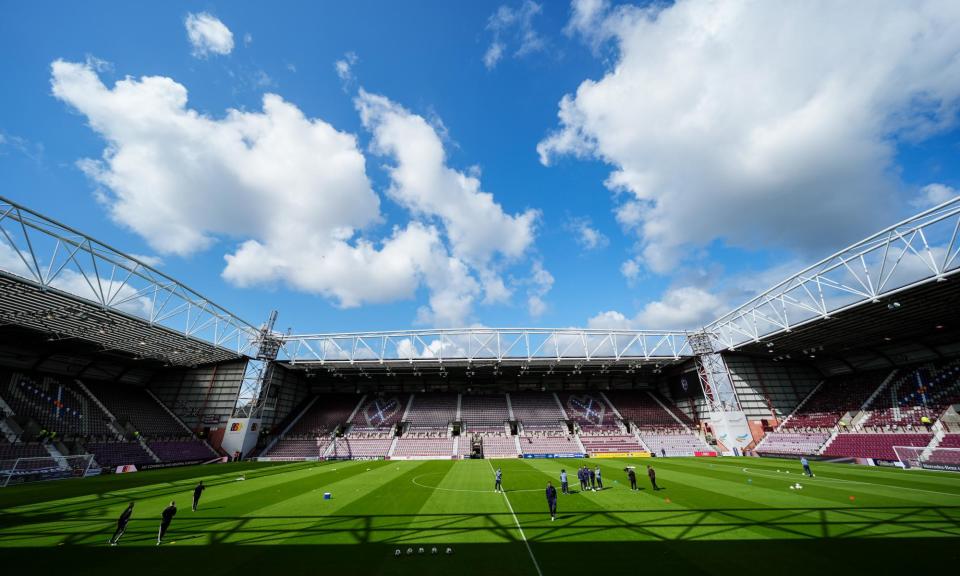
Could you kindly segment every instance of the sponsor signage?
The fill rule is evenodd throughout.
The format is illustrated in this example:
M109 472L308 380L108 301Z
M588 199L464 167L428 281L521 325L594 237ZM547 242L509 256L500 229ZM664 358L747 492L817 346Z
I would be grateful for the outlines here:
M937 463L921 462L920 464L921 468L925 469L934 470L945 471L960 472L960 465L956 464L944 463Z
M315 462L321 459L317 457L258 457L256 460L259 462L291 462L308 461Z
M115 470L115 474L130 473L138 471L137 466L131 464L127 465L117 466Z
M715 451L695 451L693 456L700 457L715 457L719 454Z
M203 460L190 460L188 461L168 462L145 464L143 464L139 467L142 469L150 469L167 468L184 466L191 465L200 464L204 462Z
M548 458L552 459L557 458L585 458L589 455L582 453L547 453L545 454L523 454L522 457L525 458Z
M651 457L651 453L647 451L639 451L635 452L611 452L591 453L590 458L622 458L645 457Z

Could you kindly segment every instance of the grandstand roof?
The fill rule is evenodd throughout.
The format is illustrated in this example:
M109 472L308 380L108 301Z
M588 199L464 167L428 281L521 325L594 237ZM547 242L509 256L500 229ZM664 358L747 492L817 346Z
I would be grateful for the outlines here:
M92 344L99 350L123 353L132 358L151 358L169 365L188 366L241 358L249 351L256 338L256 328L179 282L144 263L74 229L0 197L0 248L8 248L12 256L0 271L0 326L16 326L38 331L51 340L81 340Z

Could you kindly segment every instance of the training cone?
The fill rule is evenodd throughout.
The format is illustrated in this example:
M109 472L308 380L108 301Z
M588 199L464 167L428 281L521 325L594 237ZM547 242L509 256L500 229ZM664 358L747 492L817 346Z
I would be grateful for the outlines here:
M665 502L667 503L671 503L671 502L670 498L665 498Z
M850 501L854 501L855 500L855 496L851 495L850 494L849 499Z

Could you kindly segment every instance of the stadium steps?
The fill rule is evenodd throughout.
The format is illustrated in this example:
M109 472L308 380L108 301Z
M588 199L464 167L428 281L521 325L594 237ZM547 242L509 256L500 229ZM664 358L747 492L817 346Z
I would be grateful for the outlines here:
M345 422L348 424L352 423L354 418L363 405L368 395L363 394L360 398L350 415Z
M574 435L574 439L578 447L581 454L585 454L588 452L587 451L580 438L579 435Z
M310 399L294 418L290 420L279 435L275 435L274 437L261 452L262 455L268 454L275 446L290 430L310 409L320 396L316 395Z
M937 449L944 438L947 434L946 428L939 419L932 427L934 435L931 440L921 453L920 456L921 459L929 458L933 451Z
M570 419L563 405L558 396L555 392L551 393L558 406L563 417L564 422Z
M513 436L515 447L518 455L522 454L523 453L519 440L519 435L515 436Z
M416 394L410 394L408 401L403 414L400 420L402 422L407 422L409 414L413 407Z
M81 380L77 379L73 381L94 403L109 419L107 426L116 434L118 439L123 438L124 434L120 428L116 417L84 383Z
M455 417L457 422L462 422L462 394L458 392L457 397L457 402L456 415Z
M803 398L784 420L780 423L774 431L777 432L781 432L783 428L798 411L804 407L810 399L812 397L820 390L826 381L826 379L821 379L819 383ZM756 446L759 448L762 442Z
M874 391L864 402L860 408L860 413L851 421L851 426L854 428L861 426L868 422L873 412L869 410L876 398L887 389L894 380L898 373L898 369L893 369Z
M148 388L144 386L143 390L177 423L181 426L190 437L195 438L195 433L171 410Z
M399 436L394 436L387 454L387 459L391 458L394 454L398 444L399 440ZM413 396L411 395L410 401L412 402ZM409 409L409 402L408 404L408 411Z
M151 450L146 441L142 435L137 436L137 440L140 445L143 449L156 463L160 463L161 459Z
M516 419L514 415L511 398L509 393L505 393L507 407L509 419L511 421L515 421Z
M685 430L690 431L687 425L654 394L647 390L646 393L681 426Z
M614 415L618 418L621 424L625 420L622 415L611 400L608 398L604 392L600 391L599 394L611 409Z

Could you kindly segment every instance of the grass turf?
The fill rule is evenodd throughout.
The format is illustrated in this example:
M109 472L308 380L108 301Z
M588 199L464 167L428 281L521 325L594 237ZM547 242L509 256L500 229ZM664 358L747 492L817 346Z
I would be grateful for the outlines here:
M888 572L956 564L960 557L960 474L813 463L817 478L802 477L798 462L755 458L598 459L584 462L602 469L606 490L560 496L558 520L550 522L544 495L545 484L566 468L575 484L576 460L400 461L214 465L18 486L0 490L0 554L8 565L29 566L34 573L102 573L120 567L135 567L138 574L200 573L233 575L255 571L295 574L341 571L346 573L393 574L538 575L624 570L684 574L730 574L763 569L783 574ZM129 501L137 501L133 518L119 547L107 547L117 517ZM155 545L160 512L172 498L180 509L161 548ZM192 488L200 478L208 485L197 513L190 510ZM636 464L641 491L631 492L622 468ZM494 466L502 466L506 495L492 492ZM661 491L652 490L644 472L647 462L656 466ZM333 493L333 500L322 500L324 491ZM788 489L798 481L803 490ZM442 554L449 545L455 554Z

